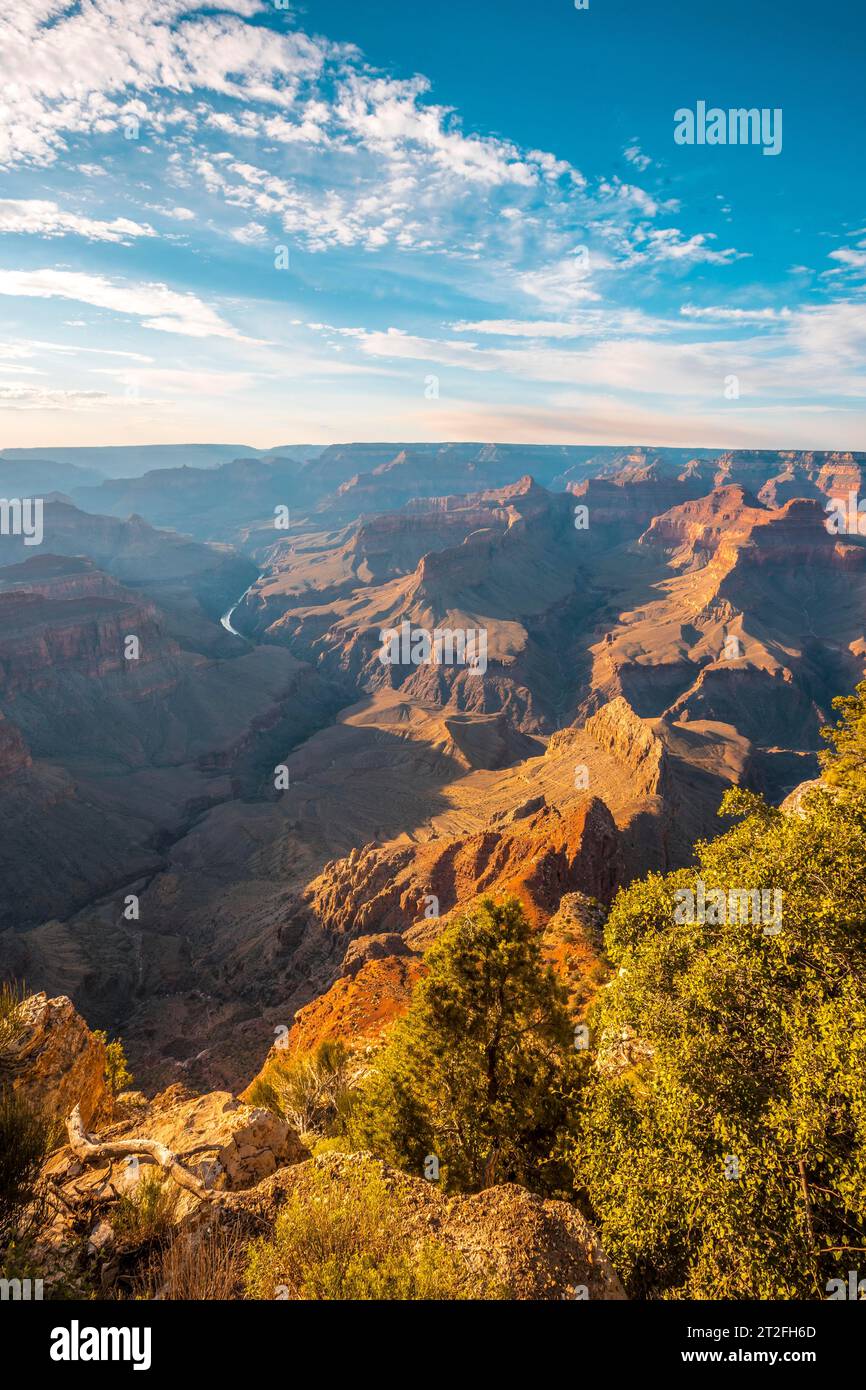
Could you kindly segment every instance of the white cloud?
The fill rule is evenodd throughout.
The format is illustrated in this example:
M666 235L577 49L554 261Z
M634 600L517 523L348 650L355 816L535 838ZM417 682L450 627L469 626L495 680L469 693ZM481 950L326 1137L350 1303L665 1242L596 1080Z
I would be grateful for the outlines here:
M454 331L522 338L570 339L587 338L634 337L638 335L653 337L666 334L681 327L677 322L649 315L639 309L612 307L575 308L569 320L544 320L498 319L455 322L451 326Z
M427 79L419 76L405 82L352 72L346 76L337 97L336 113L341 126L356 136L362 144L392 159L399 159L411 148L422 150L441 172L464 181L489 186L512 183L527 186L533 184L539 176L539 169L511 143L491 137L466 136L459 129L449 108L420 104L418 99L427 93L430 85Z
M849 270L861 270L866 269L866 250L845 247L829 252L829 258L838 262L845 268Z
M387 331L337 330L357 339L362 352L375 357L430 361L482 371L492 371L498 368L498 354L480 351L472 344L464 342L430 339L406 333L392 326Z
M195 263L197 287L220 261L213 237L231 238L231 258L254 266L257 246L287 242L302 252L337 252L331 264L296 278L291 313L312 317L310 284L331 295L342 286L361 286L402 307L414 297L420 317L391 317L415 331L318 328L329 337L320 359L281 344L294 376L412 376L412 362L430 361L474 373L473 386L494 396L504 378L514 399L542 399L545 385L633 404L633 420L703 401L715 413L726 372L741 374L744 412L754 398L774 392L776 404L861 392L866 339L862 305L764 308L767 290L737 288L743 305L696 306L657 297L664 280L679 282L696 267L721 272L744 254L706 232L658 226L680 207L649 177L646 189L614 175L588 182L566 159L463 127L457 111L438 103L427 79L396 80L375 71L355 49L293 31L294 13L283 12L277 29L267 0L228 0L210 8L192 0L23 0L0 11L4 82L0 99L0 164L58 166L58 180L74 190L65 198L0 201L0 230L128 245L157 235L145 222L115 216L131 195L155 200L137 208L191 227L157 224L163 237L159 275L171 281ZM77 267L65 245L62 269L0 271L0 294L78 302L169 334L247 342L204 297L113 273L120 251L105 251L112 274L93 274L93 250ZM229 393L237 374L221 376L218 344L212 372L203 349L190 372L180 342L176 367L162 352L151 386L174 396ZM849 230L848 245L830 254L824 287L854 284L866 264L866 245ZM269 304L266 273L257 320L276 324L274 336L292 336L284 308ZM629 175L640 180L653 164L633 138L623 151ZM122 140L123 116L139 118L141 141ZM25 353L11 357L7 373L37 373ZM723 273L701 276L700 298L715 295ZM78 198L77 173L88 200L87 215L67 210ZM107 328L101 314L92 313L89 337ZM438 339L429 324L459 316ZM102 188L123 203L93 205ZM62 345L40 344L39 352L71 352ZM634 305L666 305L655 315ZM84 410L99 393L83 393ZM574 252L585 239L589 257Z
M242 226L231 230L230 237L242 244L252 245L262 243L266 238L266 228L260 223L252 221Z
M455 262L494 260L510 275L523 275L525 291L545 304L584 302L593 296L559 260L596 216L628 265L641 258L724 263L737 253L712 249L702 234L687 241L677 232L654 244L641 225L678 205L615 177L589 185L578 169L548 150L524 149L504 137L466 132L455 110L432 101L429 81L423 75L400 81L371 69L352 46L248 21L268 8L259 0L226 0L216 15L192 0L156 0L138 7L125 0L92 0L70 9L60 0L33 0L0 13L0 40L7 73L15 74L0 99L0 163L46 164L70 152L84 135L110 166L125 116L136 115L143 141L124 150L124 164L141 153L166 154L172 178L181 187L203 179L207 194L248 212L251 223L282 230L311 252L350 246L446 255ZM232 227L202 208L201 217L216 232L235 237ZM640 170L646 158L631 141L628 161ZM187 212L160 210L183 221ZM230 148L213 150L216 135Z
M0 233L34 234L49 237L76 235L94 241L126 243L137 237L151 237L157 235L148 224L140 224L125 218L116 218L111 221L103 221L63 210L54 201L0 199Z
M585 326L568 322L539 320L531 321L508 319L495 319L472 322L456 322L451 325L453 331L514 337L543 338L573 338L581 336L588 330Z
M632 163L641 173L652 164L652 160L642 152L636 140L627 145L624 151L624 156L627 161Z
M652 218L660 212L674 212L679 210L679 202L675 199L658 201L639 186L623 182L615 176L610 180L602 180L599 186L599 192L602 198L635 209L643 215Z
M693 320L707 320L718 323L727 323L739 325L773 323L791 318L791 312L788 308L776 309L772 308L750 309L716 306L700 307L688 304L680 307L680 315Z
M169 114L151 112L142 99L159 90L188 95L200 90L286 107L294 102L299 83L318 74L329 50L327 44L297 32L282 33L243 22L261 8L259 0L226 0L226 12L205 16L196 0L153 0L149 5L133 6L126 0L93 0L70 9L60 0L29 0L29 4L6 7L0 17L0 43L6 80L0 105L0 164L51 162L66 149L69 134L117 130L129 96L160 124Z
M310 101L302 111L299 120L289 120L283 115L274 115L248 107L236 114L223 111L209 111L205 118L206 125L225 134L254 141L275 140L283 144L304 144L325 145L332 142L324 127L331 115L329 105L319 101Z
M726 376L733 373L739 376L744 410L752 400L767 410L770 401L818 404L823 398L863 396L862 362L866 356L866 303L814 307L778 319L775 335L748 338L674 342L658 340L677 324L637 319L646 336L609 336L611 329L622 329L626 321L602 315L597 324L598 340L576 348L541 345L499 346L425 337L393 328L383 331L310 325L355 341L364 355L395 360L419 360L504 377L522 383L557 384L664 399L669 403L692 399L714 408L723 397ZM453 325L459 331L473 325Z
M22 342L21 347L29 354L44 352L66 354L77 356L81 354L94 354L100 356L118 357L143 363L151 363L153 358L145 354L123 350L104 347L76 344L64 344L48 341L30 339ZM73 324L69 326L85 326L82 324Z
M129 314L141 319L144 327L195 337L220 337L244 340L231 326L223 322L214 310L193 294L176 292L163 284L134 284L113 282L102 276L46 268L32 271L0 270L0 294L45 299L58 298L85 303L120 314Z
M642 228L632 260L636 262L644 259L724 265L741 258L743 254L731 248L719 252L706 243L716 238L714 233L698 233L687 238L681 230L673 228Z
M333 246L359 245L372 249L390 242L408 249L420 249L432 245L422 224L412 216L407 203L399 199L392 184L384 182L373 192L363 194L357 190L351 197L331 188L306 188L247 162L217 157L211 160L202 158L196 163L196 171L210 192L220 192L230 206L243 208L261 217L273 217L283 232L301 239L308 250L321 251Z
M211 370L193 370L160 368L128 369L123 370L102 368L99 373L113 378L128 391L167 392L185 397L206 395L217 396L249 390L255 384L255 377L250 372L227 372Z
M812 386L826 384L822 377L842 369L855 372L854 385L859 381L859 393L866 395L862 365L866 359L866 302L841 301L836 303L817 306L807 306L795 316L790 329L791 342L808 365L808 370L816 374Z
M601 268L599 260L594 256L591 261L585 247L579 247L558 261L537 270L524 272L517 277L518 287L527 295L552 308L596 300L601 297L586 284L591 269Z
M25 386L0 382L0 410L51 410L62 409L71 410L90 409L104 404L111 399L108 393L96 391L83 391L56 389L33 386Z

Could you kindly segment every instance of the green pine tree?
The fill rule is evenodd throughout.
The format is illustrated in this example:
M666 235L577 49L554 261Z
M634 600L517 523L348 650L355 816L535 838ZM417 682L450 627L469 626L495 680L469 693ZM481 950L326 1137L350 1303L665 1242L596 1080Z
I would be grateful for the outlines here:
M439 1161L441 1179L448 1188L474 1191L508 1179L539 1190L558 1190L567 1180L566 1169L551 1156L563 1136L575 1099L577 1067L573 1026L566 1010L564 992L542 958L540 942L516 899L498 903L488 899L474 912L450 925L426 955L428 971L416 988L408 1014L395 1027L373 1070L354 1118L356 1142L403 1168L420 1175L429 1156Z

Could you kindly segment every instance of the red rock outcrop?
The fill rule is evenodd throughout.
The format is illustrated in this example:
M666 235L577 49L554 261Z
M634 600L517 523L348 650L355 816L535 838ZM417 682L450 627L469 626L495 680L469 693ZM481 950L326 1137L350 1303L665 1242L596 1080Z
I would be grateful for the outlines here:
M543 806L525 817L516 817L509 823L458 839L435 839L413 847L386 849L371 845L327 866L309 890L309 903L318 920L330 930L355 937L388 931L405 932L410 926L431 921L429 902L434 900L441 917L485 894L518 896L532 920L540 923L555 910L563 893L579 890L609 902L619 880L621 865L616 826L604 802L588 796L564 810Z
M667 763L664 743L654 731L652 721L640 719L624 698L618 697L606 704L586 722L586 731L603 748L631 769L636 794L648 797L664 795L666 789Z
M295 1053L306 1054L313 1052L321 1042L339 1040L356 1050L379 1045L393 1022L407 1011L414 986L423 974L423 959L404 946L400 952L366 961L358 970L337 980L328 990L297 1012L285 1041L285 1050L275 1047L271 1049L259 1075L265 1076L269 1062L278 1061ZM255 1079L242 1095L249 1097ZM362 945L366 938L359 938L356 944Z
M117 586L121 596L84 597L62 600L34 591L13 591L0 594L0 698L8 701L56 684L58 669L67 677L99 682L111 673L129 675L128 689L117 693L139 697L166 688L166 672L163 663L179 657L180 648L162 631L154 605L140 603ZM131 634L139 639L139 656L134 660L125 659L125 640Z

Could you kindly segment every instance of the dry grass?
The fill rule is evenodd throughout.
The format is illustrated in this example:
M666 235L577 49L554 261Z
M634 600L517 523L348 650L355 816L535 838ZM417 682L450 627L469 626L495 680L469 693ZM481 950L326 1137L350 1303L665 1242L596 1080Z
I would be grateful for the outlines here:
M236 1232L211 1225L198 1231L181 1233L162 1249L153 1261L140 1290L140 1296L148 1299L202 1301L234 1300L242 1294L245 1243Z

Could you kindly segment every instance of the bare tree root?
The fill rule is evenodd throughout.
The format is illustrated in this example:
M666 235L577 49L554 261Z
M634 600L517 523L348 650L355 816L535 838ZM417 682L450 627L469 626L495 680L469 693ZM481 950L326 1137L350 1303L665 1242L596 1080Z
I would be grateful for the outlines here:
M216 1194L212 1191L164 1145L154 1140L143 1138L108 1141L96 1141L85 1132L79 1108L77 1104L65 1122L70 1145L75 1156L85 1162L141 1155L149 1155L182 1188L192 1193L204 1202L211 1202Z

